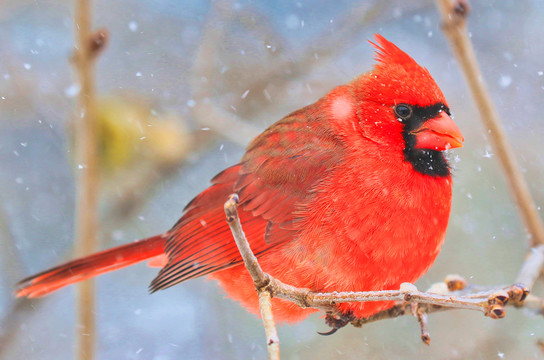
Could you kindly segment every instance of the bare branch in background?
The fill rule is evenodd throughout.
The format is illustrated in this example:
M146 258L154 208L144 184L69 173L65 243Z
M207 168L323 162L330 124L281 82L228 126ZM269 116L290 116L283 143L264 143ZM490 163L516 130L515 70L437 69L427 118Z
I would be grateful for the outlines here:
M2 251L0 251L0 264L2 273L8 284L12 284L19 280L24 275L24 268L15 243L14 237L11 232L10 225L7 219L6 212L3 206L3 202L0 202L0 237L2 245ZM11 300L11 294L9 294Z
M332 29L326 31L302 50L292 49L289 44L255 8L246 7L242 10L233 11L233 6L228 2L217 2L203 34L191 74L191 92L196 105L190 110L199 125L209 127L215 132L244 147L263 130L220 104L220 95L216 95L219 67L218 62L228 63L229 59L222 59L218 51L227 40L221 27L216 26L217 23L231 24L235 22L244 27L251 36L262 40L263 46L270 43L274 45L273 60L268 65L260 64L255 68L244 66L243 73L245 77L235 79L244 83L243 88L250 89L251 94L263 94L268 97L267 88L272 85L279 92L285 92L288 85L294 80L299 79L314 70L316 66L321 66L334 59L337 54L359 40L354 34L359 34L378 19L393 17L390 12L382 11L392 4L381 1L373 1L351 9L333 22ZM251 113L243 96L232 99L231 106L243 113ZM402 4L407 13L424 8L426 3L415 2L408 4ZM265 100L259 102L258 111L261 112L273 103Z
M19 332L23 327L20 325L25 323L25 320L32 316L36 311L36 305L42 303L42 301L34 302L25 301L25 299L19 298L13 301L6 314L2 319L2 331L0 335L0 358L5 359L4 352L7 352L11 343L16 341L17 337L20 335Z
M317 66L322 66L327 62L333 60L335 56L347 47L353 45L353 40L358 39L352 35L357 34L362 32L366 28L379 16L386 16L387 12L383 11L389 3L382 1L374 1L354 8L347 12L339 19L335 22L340 25L332 32L329 30L325 31L323 35L317 37L318 41L313 42L302 51L291 51L287 56L276 62L269 68L261 69L253 73L255 74L245 86L255 92L263 92L271 83L282 91L285 89L288 83L309 73ZM346 41L350 38L352 41Z
M2 245L2 251L0 251L0 262L2 274L7 285L11 285L20 279L24 274L23 267L13 236L10 230L9 223L6 217L6 213L3 206L0 206L0 237ZM6 292L7 300L7 309L2 315L0 322L2 325L0 335L0 358L2 358L2 349L5 349L10 342L15 338L14 333L9 329L21 323L18 321L21 310L29 310L28 302L17 299L13 299L11 292Z
M517 281L531 289L544 268L544 226L521 170L510 145L496 109L485 84L468 32L466 22L470 9L467 0L436 0L442 19L442 28L452 47L470 88L483 121L507 178L511 192L519 208L523 220L531 237L531 248L522 267L517 275ZM537 304L538 313L542 315L542 299L533 300L530 296L531 304ZM542 348L540 339L537 344Z
M73 58L78 79L81 89L78 95L78 105L77 117L74 122L76 155L78 165L77 176L76 243L76 255L81 256L89 254L97 249L97 230L98 226L97 213L98 198L97 193L99 172L97 158L97 151L98 141L97 137L95 91L95 61L104 48L108 37L107 31L101 30L93 33L91 29L91 21L92 15L91 0L75 0L74 32L76 40L75 52ZM87 280L78 285L77 292L77 330L76 359L94 359L95 341L94 294L94 281Z
M262 130L252 124L247 122L234 114L229 112L210 102L206 102L199 104L197 104L193 110L193 114L200 124L204 126L211 126L215 132L235 143L245 148L250 143L252 139L259 135Z
M110 35L108 30L105 28L100 28L89 35L89 54L88 54L91 60L94 60L103 53L108 43Z
M273 31L272 25L265 21L261 21L264 17L254 8L232 11L233 7L223 2L216 3L215 12L210 18L197 53L191 81L192 95L197 102L191 112L200 126L210 126L215 132L244 147L262 130L221 106L215 93L217 84L215 75L217 71L218 50L225 41L225 35L221 28L214 25L219 22L227 24L235 21L247 29L247 33L263 41L263 45L270 43L274 46L274 60L267 67L260 63L258 68L244 68L243 72L251 75L245 78L244 88L251 89L251 93L261 94L266 93L266 88L271 85L283 92L289 83L311 72L315 66L324 64L353 42L348 39L358 39L352 35L359 33L379 16L392 16L383 10L387 4L381 1L375 1L352 9L335 22L335 31L328 30L314 42L301 51L289 48L289 43L277 32ZM238 97L232 106L244 113L244 97ZM259 108L260 113L269 105L270 101L261 101Z
M544 225L539 215L535 204L521 170L510 145L496 109L484 81L467 29L466 22L470 9L467 0L437 0L436 3L441 13L443 31L450 42L457 60L464 74L481 116L509 183L510 189L519 208L524 222L531 237L533 247L539 244L544 244Z
M221 135L243 147L247 146L250 141L259 134L262 130L243 120L236 115L223 109L217 105L213 99L214 78L213 74L216 69L215 61L218 44L222 41L224 34L220 27L211 25L213 26L205 26L205 31L196 54L195 66L192 70L191 83L191 92L194 98L198 100L191 112L200 126L210 126L214 132ZM218 20L216 14L210 18L209 22L212 23ZM201 80L203 78L209 79L203 83ZM221 8L218 2L217 8ZM220 12L224 15L225 11ZM220 19L225 21L228 19Z

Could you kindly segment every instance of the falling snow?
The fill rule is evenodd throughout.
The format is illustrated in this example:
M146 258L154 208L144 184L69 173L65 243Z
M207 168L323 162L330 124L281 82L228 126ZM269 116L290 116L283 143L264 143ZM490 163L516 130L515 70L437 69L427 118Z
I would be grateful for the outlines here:
M295 14L291 14L287 16L285 20L285 26L289 29L296 29L300 27L301 25L300 19Z
M499 84L502 88L506 88L510 86L512 82L512 80L511 76L507 75L501 75L500 77Z
M155 183L143 192L147 205L135 208L126 223L114 224L104 219L102 246L119 245L166 229L176 220L186 202L204 188L211 175L239 161L248 137L241 131L235 142L219 133L214 121L224 120L194 112L193 108L211 104L261 130L291 111L311 103L331 89L369 69L373 56L367 42L375 31L381 33L415 56L435 77L453 110L459 112L456 121L466 138L465 147L449 153L450 164L455 165L452 215L440 266L433 268L423 283L441 276L442 269L460 270L450 259L458 258L470 266L465 272L481 271L475 283L492 283L512 276L499 266L503 258L498 248L515 249L515 258L522 259L525 249L511 245L521 229L502 177L490 134L481 128L475 107L441 29L435 7L401 2L384 6L361 25L347 22L358 12L374 9L365 3L361 9L348 2L235 2L217 6L204 2L178 3L142 2L136 6L124 0L95 7L93 23L111 30L111 42L96 63L97 91L100 98L127 94L156 108L144 113L153 123L142 122L143 133L130 138L140 147L153 142L152 132L160 127L166 112L175 114L175 121L217 145L196 147L176 174L162 178L160 172L150 174ZM1 179L4 210L14 242L10 255L19 250L24 270L39 270L63 257L72 232L77 178L85 169L70 150L69 124L77 101L81 91L70 62L73 20L69 14L69 4L61 2L53 10L41 11L36 2L27 2L23 11L5 12L3 21L5 54L9 55L0 66L0 102L5 120L0 148L4 169ZM146 285L156 272L143 265L100 279L99 316L102 335L96 358L119 358L169 360L180 358L208 358L218 354L247 355L256 358L267 357L259 324L252 316L238 317L241 311L209 282L198 280L147 298ZM538 197L542 166L540 106L544 88L539 31L544 8L534 5L530 11L512 11L512 2L474 2L469 25L474 34L473 43L488 86L530 185ZM515 345L506 357L501 342L490 342L473 354L474 341L459 341L449 349L420 349L417 338L402 336L398 322L380 324L390 336L360 337L368 358L394 358L403 350L408 358L434 358L472 354L483 358L527 358L538 350L533 343L542 336L539 328L519 314L523 327L500 328L500 337ZM71 290L57 293L54 301L44 301L15 328L17 334L9 340L5 354L25 353L34 357L8 357L33 359L45 354L54 359L69 354ZM324 323L316 315L314 319L284 328L284 351L295 348L293 356L326 357L312 343L321 340L314 331ZM108 179L104 187L104 213L125 193L127 182ZM341 353L346 358L361 356L343 334L328 343L329 358ZM438 320L432 330L438 344L448 340L448 328ZM456 335L461 339L477 339L481 327L468 328ZM47 226L48 210L62 220L53 226ZM111 7L127 9L116 24ZM10 285L13 274L7 274L1 283ZM214 44L205 42L214 37L214 29L219 32ZM51 321L50 331L43 332L44 322ZM221 21L213 21L214 12L220 12ZM200 56L206 48L212 56ZM501 25L509 36L502 36Z
M78 95L81 89L81 86L78 84L72 84L72 85L65 89L64 92L65 96L69 98L72 98Z

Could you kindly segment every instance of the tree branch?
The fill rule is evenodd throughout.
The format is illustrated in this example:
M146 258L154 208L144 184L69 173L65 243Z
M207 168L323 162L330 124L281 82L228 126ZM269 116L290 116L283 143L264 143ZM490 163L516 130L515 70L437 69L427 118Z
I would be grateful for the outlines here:
M239 200L237 195L233 194L229 198L224 207L229 226L233 234L239 251L243 258L244 263L254 282L258 292L260 309L267 339L267 344L269 360L280 360L279 339L272 313L271 294L265 287L270 283L268 274L263 272L255 256L251 250L243 232L236 208Z
M97 214L97 201L96 190L98 186L97 143L97 131L95 119L95 92L94 67L97 57L103 50L108 38L108 31L100 30L91 34L91 0L75 0L74 30L76 34L76 44L73 59L81 88L78 98L78 115L74 124L76 153L78 168L76 223L76 252L77 256L84 256L96 250L97 244L96 236L98 227ZM94 305L94 281L86 281L78 285L77 292L77 330L76 359L94 359L95 332Z
M263 322L267 339L267 347L269 355L269 360L280 360L279 336L278 336L272 312L271 296L270 292L266 291L261 291L258 293L259 297L259 303L261 315Z
M539 245L539 246L532 248L529 252L523 265L519 271L515 282L525 285L528 289L532 289L536 281L539 276L544 265L544 245Z
M481 116L483 122L487 129L494 147L509 183L510 187L521 213L524 222L531 237L533 247L539 244L544 244L544 225L538 213L537 209L508 140L497 111L485 84L467 29L466 22L470 9L466 0L436 0L442 19L442 28L452 47L456 58L464 74Z
M392 290L320 293L298 288L285 284L263 271L251 249L243 231L237 210L238 196L234 194L229 197L224 207L228 223L244 263L254 282L259 296L261 312L268 340L270 359L279 359L279 347L269 298L273 296L290 301L303 308L315 308L326 312L328 316L333 318L332 324L333 330L329 334L351 322L356 328L370 322L411 314L417 317L421 327L421 337L424 343L429 344L430 336L427 327L427 314L450 309L464 309L480 311L486 316L496 319L505 317L505 308L507 304L521 307L529 293L529 289L521 284L481 291L479 287L465 287L466 281L457 275L447 277L446 282L442 283L443 287L433 286L434 292L421 292L412 284L404 282L399 290ZM349 321L342 321L347 316L341 313L335 305L346 302L367 302L370 301L398 301L395 306L363 319L356 319L348 317ZM534 259L530 257L522 268L530 267L527 262L533 263ZM435 289L442 289L442 293L437 293ZM340 321L334 321L334 317L340 317ZM271 343L278 347L270 348Z
M428 317L427 312L426 312L421 308L417 305L416 306L412 306L412 311L414 316L416 316L420 325L421 333L421 339L424 344L429 345L431 340L427 325L428 323Z

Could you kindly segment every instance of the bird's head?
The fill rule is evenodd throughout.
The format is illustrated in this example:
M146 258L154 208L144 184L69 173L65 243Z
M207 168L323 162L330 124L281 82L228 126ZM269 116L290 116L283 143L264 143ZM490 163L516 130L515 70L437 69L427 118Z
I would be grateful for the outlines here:
M376 58L378 62L372 71L355 79L352 84L357 105L357 115L363 136L387 146L401 148L406 161L411 162L416 171L433 176L449 176L449 166L441 151L462 146L464 140L460 131L452 119L449 108L444 96L427 69L419 65L408 55L378 33L375 37L376 42L371 42L376 48Z

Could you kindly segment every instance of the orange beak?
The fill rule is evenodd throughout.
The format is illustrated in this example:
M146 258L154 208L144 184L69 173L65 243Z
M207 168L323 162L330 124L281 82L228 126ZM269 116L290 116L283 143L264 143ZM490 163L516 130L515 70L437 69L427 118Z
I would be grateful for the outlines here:
M459 129L452 119L445 111L441 111L438 117L425 121L421 127L409 133L416 137L415 149L424 149L442 151L463 146L464 139Z

